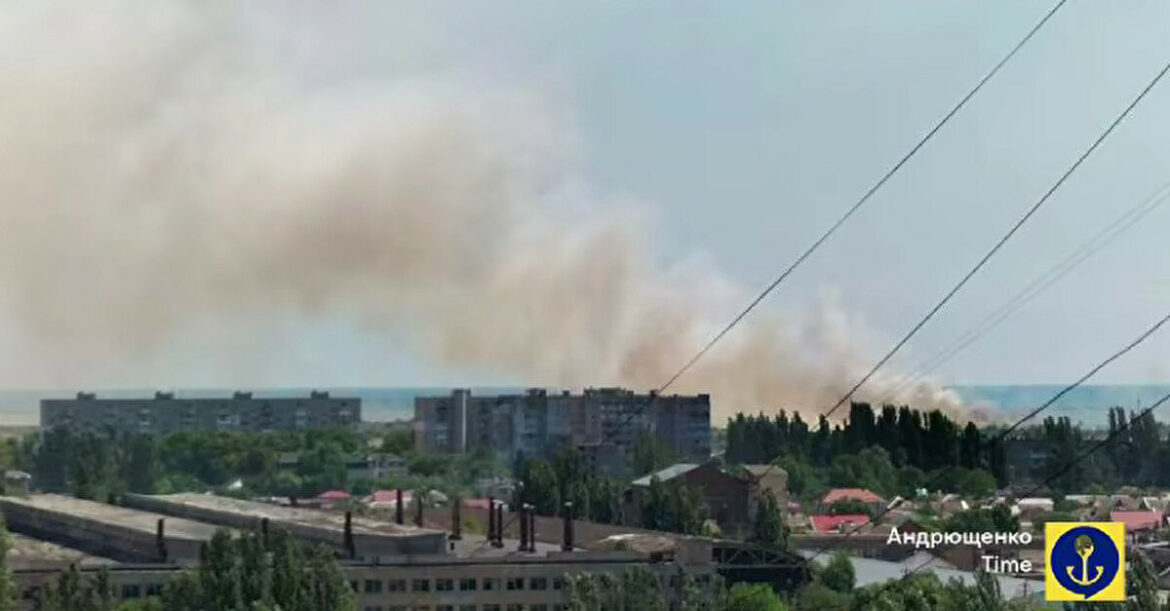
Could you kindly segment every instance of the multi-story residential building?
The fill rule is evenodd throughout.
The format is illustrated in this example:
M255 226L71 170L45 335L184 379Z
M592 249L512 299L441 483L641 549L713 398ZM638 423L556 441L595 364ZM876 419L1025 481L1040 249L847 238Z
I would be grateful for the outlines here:
M213 431L217 430L259 432L280 430L285 431L353 426L361 422L361 399L353 397L330 397L328 392L312 391L308 397L274 398L258 398L247 392L238 392L227 398L176 398L173 393L157 392L153 398L136 399L100 398L93 394L81 392L73 399L45 399L40 402L40 419L42 430L63 429L73 431L160 434L194 431Z
M710 457L710 396L705 394L693 396L642 394L619 388L586 389L580 396L566 391L551 394L543 389L530 389L524 394L473 396L469 390L459 389L444 397L417 397L415 403L415 445L421 451L448 453L488 451L510 456L548 456L565 447L577 447L600 470L607 473L622 473L628 468L633 450L642 434L650 434L684 460L703 462Z

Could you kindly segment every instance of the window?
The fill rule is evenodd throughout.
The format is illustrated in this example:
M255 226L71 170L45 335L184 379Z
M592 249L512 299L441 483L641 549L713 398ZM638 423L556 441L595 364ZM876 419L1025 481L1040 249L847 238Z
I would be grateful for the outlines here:
M145 595L149 597L152 596L159 596L162 594L163 584L153 583L151 584L147 584L145 590Z
M476 606L472 604L468 605L462 605L459 607L459 611L476 611Z
M139 598L141 595L141 589L139 585L135 584L124 584L121 589L121 598L128 599Z
M507 611L523 611L523 605L521 604L517 604L513 603L515 604L509 604L507 607Z
M483 611L500 611L500 606L497 604L487 604L483 606Z
M506 585L506 589L510 591L516 591L524 589L524 577L511 577L507 579Z
M529 584L529 590L535 590L542 591L548 589L548 582L547 578L541 577L535 577L530 579Z
M562 590L564 586L564 581L563 577L557 577L553 579L552 585L554 590Z
M412 591L419 592L425 592L430 591L430 581L427 579L412 579Z
M529 607L529 611L548 611L548 606L545 604L534 604Z
M477 582L475 578L464 578L460 580L460 591L475 591L477 588Z
M455 611L454 606L452 605L440 605L436 607L436 611Z
M350 585L351 589L355 592L359 592L359 585L358 581L354 580L350 580Z
M366 579L364 583L364 591L368 594L374 594L381 593L383 589L383 582L379 580Z
M404 579L392 579L387 581L387 591L394 592L402 592L406 591L406 583Z
M499 590L499 582L498 578L484 578L482 584L483 582L483 590L486 591ZM485 611L490 611L485 607Z
M435 582L436 588L435 586L436 591L450 591L454 590L454 583L452 579L436 579Z

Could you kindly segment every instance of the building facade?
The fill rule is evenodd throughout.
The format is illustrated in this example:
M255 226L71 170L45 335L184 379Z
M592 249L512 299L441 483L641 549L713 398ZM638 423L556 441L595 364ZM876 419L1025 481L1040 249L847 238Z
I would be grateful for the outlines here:
M692 396L640 394L621 388L585 389L582 394L550 393L543 389L530 389L523 394L474 396L467 389L457 389L448 396L415 398L415 442L417 450L438 453L493 452L510 456L546 457L565 447L576 447L603 473L622 473L627 469L635 446L642 435L648 434L672 450L683 460L702 462L711 457L710 396L703 394Z
M91 393L78 393L74 399L44 399L40 405L40 421L42 430L56 430L153 434L199 431L241 431L250 432L287 431L354 426L361 422L361 399L352 397L331 397L328 392L313 391L306 397L274 398L255 398L252 393L238 392L227 398L176 398L173 393L157 392L153 398L135 399L99 398Z

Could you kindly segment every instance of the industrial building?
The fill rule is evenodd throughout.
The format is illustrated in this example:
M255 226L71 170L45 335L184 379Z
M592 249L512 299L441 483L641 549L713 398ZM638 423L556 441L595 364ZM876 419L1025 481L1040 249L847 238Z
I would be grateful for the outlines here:
M456 389L448 396L415 398L415 445L421 451L447 453L490 451L508 456L547 457L564 447L577 447L603 473L620 474L628 470L633 449L641 435L648 434L675 452L682 460L704 462L711 456L710 395L702 394L692 396L640 394L621 388L587 389L577 396L569 392L549 393L543 389L530 389L524 394L475 396L467 389Z
M40 404L40 422L42 430L56 430L154 434L164 435L179 432L204 431L244 431L248 432L289 431L353 426L361 422L361 399L354 397L330 397L328 392L313 391L306 397L255 397L249 392L237 392L229 398L176 398L173 393L157 392L153 398L100 398L92 393L79 392L74 399L43 399Z
M647 552L628 542L619 549L580 550L568 538L559 546L537 544L533 538L523 550L516 540L504 540L502 528L496 535L501 545L488 545L482 536L468 535L448 542L446 533L353 519L353 535L366 557L351 559L341 554L341 568L357 595L358 609L392 611L425 609L563 611L567 602L564 587L566 575L602 572L620 573L642 567L658 577L670 593L677 591L682 574L705 582L718 572L712 541L688 538L669 541L669 549ZM12 574L25 600L30 600L34 591L56 580L65 558L85 573L105 569L119 599L128 600L159 594L170 579L197 564L199 545L225 524L249 525L266 518L273 525L294 528L293 534L312 539L337 535L339 522L344 534L344 518L327 512L265 505L202 495L174 495L160 498L156 506L173 513L167 515L54 495L35 495L28 498L0 497L0 508L19 539L20 561L11 566ZM416 553L380 556L369 553L380 544L398 538L399 550L435 542L442 544ZM174 515L183 512L209 521L191 520ZM149 497L135 497L134 504L147 505ZM62 544L80 551L63 551Z
M358 561L387 562L408 556L427 555L442 555L446 553L447 538L444 532L362 518L339 513L262 503L212 495L184 493L158 496L126 494L121 501L129 507L186 520L194 520L222 527L238 529L255 529L264 520L291 533L300 539L337 548L341 556Z
M128 508L52 494L38 494L25 497L0 496L0 509L8 529L26 536L79 549L95 555L128 562L191 562L198 559L201 545L212 538L219 527L210 524L177 518L166 518L160 515Z

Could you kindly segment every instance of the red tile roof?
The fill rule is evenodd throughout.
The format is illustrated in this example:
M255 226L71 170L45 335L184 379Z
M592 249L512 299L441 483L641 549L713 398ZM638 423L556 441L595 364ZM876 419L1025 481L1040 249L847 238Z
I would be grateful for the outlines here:
M1150 511L1115 511L1110 513L1110 521L1125 523L1127 533L1137 531L1159 529L1163 523L1164 517L1162 512Z
M351 494L341 490L330 490L320 494L317 498L328 501L339 501L351 499Z
M866 489L856 488L836 488L831 490L822 498L822 504L826 505L830 505L836 502L847 500L856 500L865 503L884 503L883 499L873 492Z
M811 516L811 520L813 528L817 533L824 534L841 532L843 527L847 531L868 524L870 520L869 516L862 514L856 514L854 515L819 515Z

